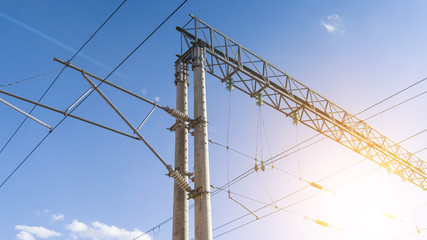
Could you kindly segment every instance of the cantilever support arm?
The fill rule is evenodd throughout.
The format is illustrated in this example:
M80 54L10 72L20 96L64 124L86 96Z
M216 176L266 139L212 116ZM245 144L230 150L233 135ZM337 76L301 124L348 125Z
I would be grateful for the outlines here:
M155 102L149 100L141 96L123 88L110 82L91 73L85 71L85 70L75 66L68 62L55 58L54 57L54 61L56 61L66 66L85 74L85 75L97 80L119 90L128 94L143 101L159 108L163 110L172 116L180 120L182 120L188 122L193 121L189 116L175 109L172 109L166 106L166 107L162 106Z
M84 71L82 71L82 75L91 86L91 87L95 89L98 93L122 119L133 131L139 138L143 142L169 171L172 171L172 167L165 162L165 161L145 139L138 131L115 106L102 92L90 79L86 76Z
M161 106L155 102L149 100L127 90L95 75L87 72L84 70L72 65L70 62L67 62L54 58L54 60L66 66L78 71L82 73L83 77L87 80L91 87L85 94L76 101L78 101L90 91L93 90L97 91L101 96L126 123L133 131L138 137L132 137L138 140L141 140L160 161L166 167L168 171L168 175L174 179L179 186L188 192L192 189L184 177L177 171L172 168L172 166L167 164L163 159L138 131L120 112L106 96L99 90L98 86L103 83L111 86L132 96L144 101L152 105L153 105L153 109L146 118L151 114L155 107L157 107L165 111L175 118L183 121L188 122L194 121L189 116L182 112L177 110L166 107ZM88 76L102 82L96 86L88 77ZM140 127L144 123L146 119L140 124ZM75 103L70 107L71 109Z
M138 140L138 138L134 136L128 134L114 129L97 123L71 114L69 114L65 112L43 104L30 100L14 94L0 90L0 93L4 94L17 99L36 105L55 112L66 115L75 119L88 123L107 130L126 136L134 139Z
M28 117L32 119L38 123L50 129L50 133L53 130L52 127L38 119L22 110L19 108L4 100L0 98L0 102L2 102L8 106L23 114Z

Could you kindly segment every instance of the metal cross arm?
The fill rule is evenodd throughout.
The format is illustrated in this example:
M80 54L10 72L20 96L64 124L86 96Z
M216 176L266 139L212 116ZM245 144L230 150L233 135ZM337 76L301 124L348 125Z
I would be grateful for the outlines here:
M138 137L133 136L131 135L117 130L94 122L81 117L76 116L57 109L31 100L25 98L2 90L0 90L0 94L4 94L14 98L30 103L44 108L58 113L63 114L75 119L88 123L107 130L117 133L130 138L138 140Z
M189 116L182 112L168 107L164 107L156 103L134 93L97 76L73 65L68 61L66 62L56 58L54 60L66 66L78 71L82 73L83 76L90 85L90 87L74 104L70 106L68 110L72 108L75 104L88 94L89 92L94 90L98 92L98 93L122 119L134 133L138 137L133 137L142 141L150 150L161 162L168 170L168 175L173 178L178 185L187 192L191 192L191 188L189 184L181 173L173 169L171 165L168 165L165 161L140 133L138 131L145 122L152 112L157 107L165 111L177 119L187 122L193 121ZM110 86L128 94L143 101L153 105L153 108L139 126L138 128L135 128L125 117L104 94L100 90L98 86L103 83L104 83ZM97 80L101 82L97 86L88 78L90 77Z
M54 58L54 61L56 61L66 66L85 74L85 75L97 80L110 86L130 95L138 99L157 107L163 110L172 116L180 120L182 120L188 122L192 121L192 120L189 116L182 112L171 108L162 106L157 103L147 99L122 87L121 87L106 80L93 74L86 71L85 70L73 65L69 62L64 61L56 58ZM88 92L93 89L89 89L83 96Z
M264 103L290 117L298 118L297 121L362 155L375 162L389 171L427 191L427 164L421 159L367 124L366 122L356 117L283 71L194 16L190 15L191 19L183 28L177 27L182 37L182 55L188 54L195 44L203 46L206 52L206 71L224 82L233 76L233 87L249 95L256 98L257 102Z

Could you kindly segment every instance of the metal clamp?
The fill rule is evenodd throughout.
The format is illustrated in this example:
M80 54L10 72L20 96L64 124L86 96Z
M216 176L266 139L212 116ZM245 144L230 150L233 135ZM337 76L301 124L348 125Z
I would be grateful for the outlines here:
M166 129L172 132L176 131L176 129L178 129L180 127L187 127L187 125L182 122L184 121L178 120L170 127Z
M188 130L193 129L196 127L200 124L207 124L207 122L204 117L200 116L195 119L190 121L188 125L187 126Z
M210 191L204 190L203 186L199 187L198 189L192 190L188 193L188 199L194 198L202 194L210 194Z

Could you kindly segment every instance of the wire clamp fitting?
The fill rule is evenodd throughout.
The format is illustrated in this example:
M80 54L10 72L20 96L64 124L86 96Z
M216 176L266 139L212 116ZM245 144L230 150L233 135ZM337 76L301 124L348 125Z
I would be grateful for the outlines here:
M187 125L181 121L179 120L178 120L170 127L166 129L172 132L176 131L179 128L185 126L183 127L187 127Z
M196 120L191 120L188 125L188 129L190 130L195 128L196 127L200 124L207 124L207 122L203 116L200 116L195 119Z
M188 193L188 199L194 198L200 195L205 194L210 194L210 191L208 191L204 190L203 186L199 187L198 189L192 190Z

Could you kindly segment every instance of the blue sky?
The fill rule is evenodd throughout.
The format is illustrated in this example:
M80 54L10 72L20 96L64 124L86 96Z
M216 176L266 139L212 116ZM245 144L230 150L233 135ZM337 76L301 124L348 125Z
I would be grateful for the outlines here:
M174 62L180 50L180 36L174 27L184 25L193 14L350 112L356 113L427 76L427 32L426 1L405 1L189 1L167 23L111 76L109 80L162 105L175 107ZM142 143L72 119L67 119L47 139L18 171L0 190L0 235L5 239L130 239L171 217L173 184L162 165ZM326 192L288 208L290 212L279 212L221 236L216 239L370 239L392 239L412 233L400 239L425 239L427 229L417 234L416 229L427 228L427 195L419 188L387 173L382 169L333 190L334 194ZM61 67L52 57L68 60L122 1L31 1L0 1L0 84L5 84L57 69ZM232 91L230 106L224 84L212 76L207 76L209 138L219 143L226 144L228 111L230 107L230 146L249 155L264 159L279 153L316 134L305 126L293 125L292 120L266 106L261 107L265 124L262 145L257 137L258 108L252 99L240 92ZM99 76L104 77L177 7L181 2L162 0L139 1L128 0L74 60L73 64ZM334 142L325 140L277 162L275 166L314 182L363 158ZM425 111L426 95L421 96L368 120L369 124L396 142L426 129L427 115ZM277 199L308 185L267 166L267 171L253 174L231 187L230 191L265 202ZM32 121L27 121L0 156L0 182L10 173L47 133L48 129ZM174 134L166 130L175 120L157 109L142 129L142 134L169 163L174 163ZM67 68L41 103L64 110L89 87L78 72ZM93 94L73 113L124 131L131 132L98 95ZM104 85L102 90L134 124L139 123L152 107ZM213 228L247 213L245 209L229 199L226 193L219 193L212 198ZM35 100L39 98L56 76L57 72L0 89ZM219 187L227 182L227 154L224 148L210 144L211 183ZM4 145L25 116L0 103L0 147ZM320 183L327 188L339 184L377 168L373 162L366 161ZM423 82L361 115L364 119L427 90L427 84ZM254 161L234 153L228 153L230 179L254 166ZM414 153L426 147L427 137L425 132L401 144ZM168 222L147 234L145 239L170 239L172 224ZM51 126L63 119L61 115L38 108L33 115ZM278 203L279 208L290 205L321 191L309 188ZM214 237L252 220L254 216L248 216L213 232ZM262 204L234 195L236 199L252 210L259 208ZM33 106L6 96L0 97L27 111ZM318 225L304 217L319 219L343 231ZM194 211L190 211L190 237L193 237ZM399 217L394 220L383 217L382 211ZM273 212L272 207L256 213L260 216ZM427 159L427 150L416 154L422 159ZM192 156L192 140L190 136L190 156Z

